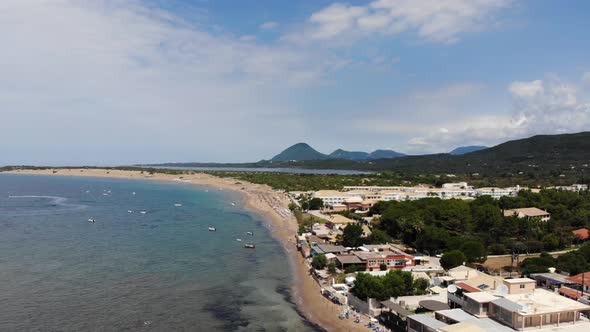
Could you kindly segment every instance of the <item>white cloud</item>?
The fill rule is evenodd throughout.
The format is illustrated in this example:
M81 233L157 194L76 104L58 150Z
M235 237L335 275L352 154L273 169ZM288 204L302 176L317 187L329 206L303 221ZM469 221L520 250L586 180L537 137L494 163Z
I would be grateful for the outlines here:
M509 85L509 90L515 97L522 98L534 98L544 93L543 81L539 80L528 82L524 82L518 81L514 82Z
M2 0L0 4L0 38L2 45L0 56L0 111L0 150L7 151L13 146L19 146L10 156L4 154L3 163L31 162L76 163L116 163L174 160L250 160L269 148L263 136L251 137L252 131L275 137L285 137L283 128L302 128L300 118L283 100L293 87L304 87L321 79L330 68L332 59L284 45L267 46L222 33L214 34L163 11L145 7L138 0L89 2L69 0L49 1ZM234 149L241 137L247 137L252 149Z
M285 39L295 41L321 41L342 38L356 38L376 33L388 35L409 31L415 32L422 38L429 41L446 43L457 41L463 33L471 32L483 29L493 20L493 14L499 10L509 6L512 0L375 0L364 6L356 6L340 3L335 3L312 14L301 31L297 31L285 37Z
M517 81L510 84L508 88L513 100L513 111L508 115L495 115L473 116L458 123L444 123L444 127L430 127L431 134L410 138L409 142L410 148L415 151L446 151L459 145L474 144L493 145L509 139L528 137L538 134L557 134L584 131L590 129L590 102L578 102L578 92L576 86L561 81L555 78L542 79L527 82Z
M275 29L280 25L276 22L272 21L268 21L261 24L259 28L265 30L271 30Z

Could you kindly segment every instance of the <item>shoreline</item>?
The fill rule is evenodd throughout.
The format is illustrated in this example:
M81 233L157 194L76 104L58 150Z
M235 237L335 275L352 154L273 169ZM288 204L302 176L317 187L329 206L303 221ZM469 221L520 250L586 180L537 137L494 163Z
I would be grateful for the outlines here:
M329 331L368 331L363 325L357 324L350 320L340 320L337 315L342 312L342 308L332 303L320 293L320 285L308 274L308 267L304 259L296 248L295 238L298 227L296 219L291 215L284 217L279 214L278 209L288 209L289 198L283 193L275 192L272 188L266 185L255 184L231 178L223 178L203 173L185 174L178 175L159 173L150 174L140 171L75 168L77 169L56 169L30 170L17 170L4 172L8 174L95 177L146 180L160 181L209 187L214 189L229 190L240 194L243 198L244 208L259 215L265 219L265 224L274 238L281 243L289 262L293 282L290 288L297 311L314 326Z

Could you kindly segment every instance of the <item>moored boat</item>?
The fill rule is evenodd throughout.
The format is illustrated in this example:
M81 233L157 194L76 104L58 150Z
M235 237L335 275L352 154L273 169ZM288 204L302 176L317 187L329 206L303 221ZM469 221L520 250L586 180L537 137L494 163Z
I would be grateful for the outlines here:
M255 245L253 244L245 244L244 246L245 248L254 249L255 247Z
M211 231L216 231L216 228L214 227L208 227L208 230Z

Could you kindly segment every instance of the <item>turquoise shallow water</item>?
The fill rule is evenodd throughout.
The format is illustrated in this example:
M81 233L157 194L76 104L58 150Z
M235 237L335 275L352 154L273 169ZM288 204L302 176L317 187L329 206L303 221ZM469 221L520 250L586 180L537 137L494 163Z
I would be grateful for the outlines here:
M239 195L213 188L135 180L16 175L0 174L0 329L6 331L309 331L317 330L302 318L291 301L289 287L291 281L288 263L279 243L271 238L260 217L241 208ZM255 242L256 250L243 249L244 242ZM217 232L208 232L208 226L217 227ZM254 236L245 235L246 231L254 231ZM89 218L97 219L95 223L88 222Z

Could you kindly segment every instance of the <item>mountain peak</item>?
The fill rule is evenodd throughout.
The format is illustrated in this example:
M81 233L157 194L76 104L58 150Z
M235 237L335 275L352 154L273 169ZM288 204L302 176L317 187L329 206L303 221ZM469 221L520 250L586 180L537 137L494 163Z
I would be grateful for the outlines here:
M280 153L272 158L271 161L284 161L299 160L297 161L306 160L320 160L327 159L330 157L324 154L323 154L312 148L309 144L301 142L293 145L284 150Z

